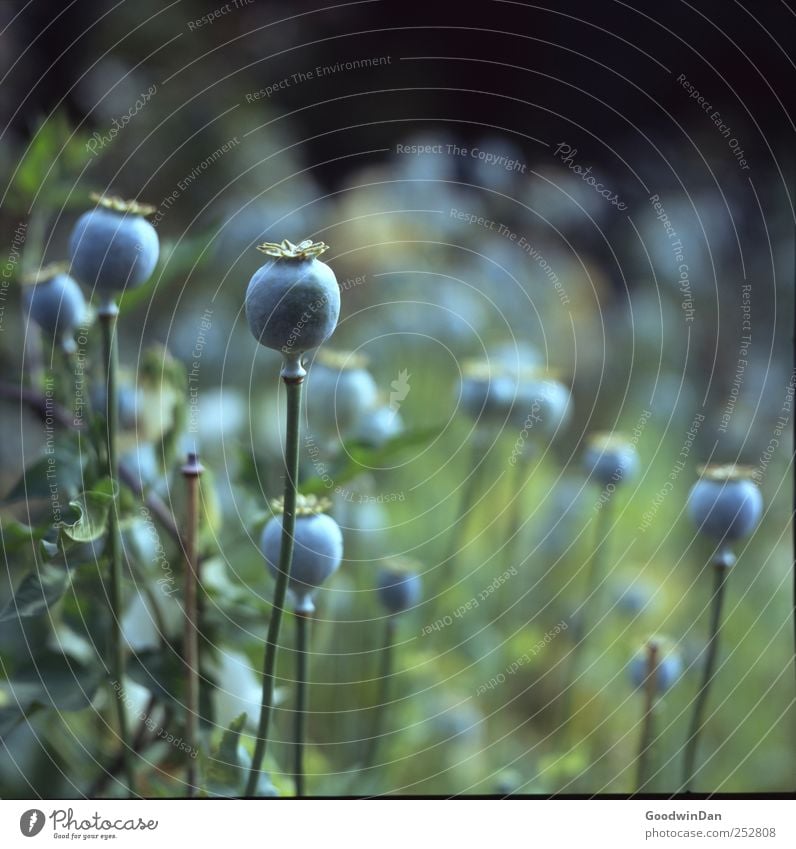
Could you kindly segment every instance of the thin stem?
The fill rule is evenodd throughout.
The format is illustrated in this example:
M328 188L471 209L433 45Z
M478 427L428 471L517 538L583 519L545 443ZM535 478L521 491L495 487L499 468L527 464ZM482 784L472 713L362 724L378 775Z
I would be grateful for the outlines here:
M637 777L636 784L637 792L643 792L648 782L653 751L654 719L654 713L657 697L658 678L657 674L658 666L658 644L651 640L647 645L646 668L646 674L644 684L644 693L645 705L640 744L637 762Z
M299 456L299 435L302 376L290 377L284 376L287 395L286 463L283 524L278 572L272 611L267 634L264 659L262 701L256 744L245 792L246 797L254 795L262 763L267 750L268 734L273 704L274 679L278 646L278 640L292 562Z
M392 673L395 635L397 625L395 617L390 616L386 619L384 638L380 653L378 688L372 728L363 760L362 771L367 772L375 765L377 752L386 722L387 708L389 697Z
M534 449L532 445L526 443L522 454L517 456L512 477L512 488L511 493L512 499L509 509L509 522L507 535L509 550L509 563L514 564L519 545L522 525L524 504L523 495L530 476L534 455Z
M511 494L512 500L509 509L509 519L507 535L511 545L515 547L515 537L519 530L522 520L522 492L524 489L529 464L524 454L517 457L513 472Z
M104 792L110 782L124 767L123 755L120 751L111 763L99 776L89 790L87 796L89 798L97 798ZM133 751L139 753L144 749L148 735L149 727L148 723L157 701L156 696L151 694L146 707L141 715L141 720L132 744Z
M586 592L573 631L573 647L569 657L569 665L567 673L567 683L564 694L561 727L562 736L567 730L571 718L571 707L581 662L581 658L586 636L590 633L587 626L588 622L586 615L587 608L595 611L595 619L599 619L601 590L603 579L603 565L606 559L607 544L612 515L612 496L604 504L598 515L595 525L595 539L588 566Z
M295 614L296 628L296 699L294 721L294 772L296 797L303 797L305 793L305 775L303 759L306 734L306 723L309 681L308 676L308 651L310 620L310 614L297 610Z
M129 795L135 795L134 775L128 736L128 726L124 683L125 665L124 647L121 630L122 604L122 578L121 545L118 510L117 412L117 388L118 354L117 320L118 309L112 301L100 307L99 313L103 342L103 357L106 375L106 432L107 474L114 484L108 523L108 540L110 559L110 603L111 623L109 635L109 656L117 714L118 730L122 748L123 768L127 781Z
M705 665L701 685L696 697L683 763L682 790L690 793L695 776L695 762L699 738L703 725L703 715L714 673L718 652L718 642L726 580L730 569L718 559L713 563L714 575L714 591L712 599L709 640L707 645Z
M451 529L451 537L447 556L442 560L443 575L449 575L453 572L457 555L461 547L461 543L468 516L470 512L476 496L480 489L484 470L484 441L477 432L473 437L472 448L472 453L469 464L470 474L464 483L461 499L455 521Z
M199 631L198 596L200 581L198 555L199 495L199 479L203 469L193 451L181 471L185 479L187 492L187 511L184 547L185 569L184 605L185 609L183 654L186 667L186 742L190 748L187 763L187 795L194 798L197 794L197 762L194 756L198 746L199 698Z

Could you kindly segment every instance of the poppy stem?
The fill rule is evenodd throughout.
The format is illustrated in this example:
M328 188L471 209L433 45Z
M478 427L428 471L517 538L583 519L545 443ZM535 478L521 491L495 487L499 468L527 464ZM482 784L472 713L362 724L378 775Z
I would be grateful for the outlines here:
M649 776L653 753L654 719L654 712L657 700L658 678L657 674L658 666L658 643L654 640L650 640L647 645L646 668L646 674L644 684L644 693L645 705L641 737L637 762L637 773L636 784L637 792L645 792L649 780Z
M589 559L586 583L586 592L573 631L573 647L570 654L566 688L564 694L561 728L564 735L571 722L573 696L577 683L585 639L590 633L585 610L595 610L595 619L599 619L601 591L603 580L603 563L605 562L609 531L611 523L613 498L609 498L604 504L596 519L594 544Z
M255 748L245 792L245 796L254 796L261 768L267 749L269 727L273 706L274 682L279 635L285 603L293 553L299 456L299 439L301 399L304 370L293 361L290 373L285 373L287 365L283 366L283 380L285 384L287 397L287 414L285 456L286 470L281 545L274 597L266 640L263 671L262 703Z
M187 497L187 516L184 546L185 572L184 607L185 611L183 657L186 667L186 742L189 748L187 770L187 797L196 797L198 790L196 760L195 755L198 746L199 700L199 636L198 596L200 581L198 555L199 493L199 478L203 470L196 453L190 452L181 471L186 481Z
M362 771L367 772L375 765L377 752L385 724L389 697L393 665L394 645L397 624L395 616L390 616L386 619L384 637L380 653L378 686L373 724L363 760Z
M711 602L710 630L702 681L695 699L690 728L687 740L683 764L682 786L683 792L691 792L695 776L695 763L699 739L703 726L703 716L718 656L719 635L726 582L729 570L726 560L720 555L713 561L714 579L714 590Z
M129 744L125 688L124 684L125 666L125 655L121 629L122 605L122 578L121 545L118 510L118 486L119 474L117 452L118 406L117 394L118 350L117 321L119 309L111 299L100 307L98 316L101 323L106 384L106 451L107 473L112 483L112 497L108 518L108 542L110 562L109 602L111 618L109 633L109 663L116 707L118 730L121 747L121 756L129 796L135 796L134 774L131 756L132 750Z
M309 683L308 676L308 652L310 621L311 616L308 612L297 610L295 614L296 628L296 698L294 722L294 772L296 797L303 797L305 793L304 747L306 736L307 709Z

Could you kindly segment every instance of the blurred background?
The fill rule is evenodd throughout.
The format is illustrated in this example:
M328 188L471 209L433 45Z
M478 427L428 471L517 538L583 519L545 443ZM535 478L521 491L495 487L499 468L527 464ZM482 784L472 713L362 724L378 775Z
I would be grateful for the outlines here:
M313 639L309 771L312 794L632 793L643 703L626 665L650 635L662 635L682 659L683 673L658 704L654 790L674 791L707 637L711 544L697 536L684 507L703 461L754 466L767 508L756 534L739 545L729 585L721 653L708 711L698 789L727 792L784 790L794 787L791 497L793 386L793 229L792 12L784 5L752 10L722 4L574 3L563 10L501 1L464 5L356 1L329 9L284 2L75 3L58 10L37 2L0 4L0 108L2 425L0 483L5 561L0 606L40 557L17 530L47 514L39 463L50 435L31 398L53 370L59 404L73 405L68 363L22 319L20 278L45 263L65 259L70 230L94 190L149 202L161 244L161 260L150 282L122 299L120 325L125 463L181 522L185 513L180 464L195 445L203 461L203 682L206 752L241 711L248 714L241 745L250 750L259 702L261 652L273 587L256 545L271 499L281 494L284 403L278 386L279 356L256 345L246 325L242 301L263 241L322 239L342 290L342 318L328 347L364 356L374 387L370 407L389 410L387 430L339 420L335 400L307 407L302 456L303 488L328 496L345 536L346 562L319 596ZM0 622L0 795L62 798L114 791L100 776L115 748L97 678L95 648L106 625L96 544L69 563L73 591L41 615ZM157 710L159 724L180 733L180 602L157 588L167 569L179 579L180 551L163 526L133 502L124 529L130 573L126 627L136 711ZM572 417L540 444L521 478L509 461L522 425L467 414L461 403L462 370L471 359L548 370L572 391ZM424 580L423 600L401 617L378 768L362 773L363 737L373 721L384 618L374 589L379 568L393 558L408 558ZM595 543L600 493L583 462L585 440L595 431L625 432L639 451L640 473L616 489L605 545L599 609L584 604L586 572ZM291 651L286 651L269 771L276 786L288 793ZM146 748L148 795L179 796L179 751L156 738ZM560 714L574 622L590 611L584 661L573 691L573 718L563 735ZM82 489L81 437L59 430L63 499ZM81 339L89 382L101 376L95 326ZM480 471L470 511L458 519L475 465Z

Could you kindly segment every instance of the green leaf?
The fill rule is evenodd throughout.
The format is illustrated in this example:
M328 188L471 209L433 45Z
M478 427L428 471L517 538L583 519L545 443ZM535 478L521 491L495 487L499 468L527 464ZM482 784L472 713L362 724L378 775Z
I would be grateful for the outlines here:
M73 131L65 112L53 113L41 121L19 163L8 193L8 206L21 211L27 210L35 198L46 208L61 208L63 200L71 193L71 202L75 202L76 196L84 205L86 200L80 192L75 192L75 178L79 176L85 164L93 156L86 146L87 134Z
M405 449L427 444L442 432L441 426L419 430L408 431L390 439L380 446L376 447L363 442L355 442L347 443L340 452L336 460L331 463L326 476L312 478L300 484L299 489L305 495L311 494L318 495L329 494L329 479L336 485L352 480L364 472L394 464Z
M43 539L49 529L48 525L34 528L17 521L0 519L0 543L7 563L13 562L17 565L38 563L40 559L49 560L55 554L48 549L52 544Z
M70 573L65 567L43 562L38 569L27 574L21 581L9 602L0 611L0 623L39 615L47 611L62 598L70 583Z
M209 796L228 798L243 796L251 762L251 758L240 742L241 733L246 721L247 715L243 713L235 719L224 733L218 746L211 753L206 762L206 791ZM261 772L256 788L256 794L261 797L273 797L279 795L266 772Z
M71 438L56 444L51 453L45 454L24 470L22 476L3 500L4 504L41 499L47 499L60 510L65 509L66 500L75 497L83 485L83 472L88 459L86 451L80 449L76 440Z
M15 710L28 714L36 707L56 709L60 711L76 711L88 706L94 697L104 677L101 665L92 666L80 663L60 653L49 651L34 659L28 667L17 672L12 679L0 681L0 711Z
M61 522L60 527L63 534L74 542L83 543L91 542L101 537L107 529L109 511L113 502L114 485L110 478L104 478L90 491L81 493L77 498L69 502L70 506L78 511L79 517L72 523Z

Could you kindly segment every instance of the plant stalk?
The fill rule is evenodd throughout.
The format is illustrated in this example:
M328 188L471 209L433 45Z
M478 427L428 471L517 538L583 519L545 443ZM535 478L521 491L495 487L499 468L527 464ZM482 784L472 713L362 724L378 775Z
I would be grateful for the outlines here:
M658 674L658 645L655 641L651 641L647 644L646 671L644 686L644 696L645 704L641 738L637 763L637 777L636 784L637 792L644 792L648 783L653 752L654 720L654 714L657 698Z
M706 652L706 658L701 685L696 697L684 756L682 782L682 791L691 792L695 774L695 763L699 739L703 725L703 715L714 673L718 652L720 626L726 582L729 570L719 557L713 562L714 576L714 591L712 599L709 639Z
M367 772L375 765L377 752L386 722L387 704L389 697L393 665L394 645L397 624L395 616L390 616L386 619L384 637L380 654L378 689L372 728L363 760L362 771Z
M98 315L102 330L103 348L106 382L106 431L107 473L112 482L112 497L108 522L108 540L110 559L110 601L111 625L109 631L109 661L116 706L119 737L122 749L123 769L131 797L135 794L134 774L131 756L132 750L129 744L125 689L124 685L125 657L121 628L122 606L122 580L121 541L118 512L118 486L119 476L117 452L117 423L118 413L117 396L118 344L117 327L118 309L112 300L100 306Z
M187 494L187 510L184 549L185 570L184 579L184 628L183 657L186 669L186 742L190 749L187 761L187 797L195 797L198 793L197 770L197 759L191 755L197 751L200 703L199 696L199 630L198 597L200 585L198 554L199 502L199 480L203 470L196 453L190 452L181 471L185 479Z
M471 470L469 477L465 480L455 521L451 529L451 537L448 552L442 563L443 576L448 576L453 573L463 534L466 527L468 516L475 501L476 496L480 489L483 477L484 463L484 441L477 432L473 437L472 452L469 466Z
M267 749L269 727L273 705L274 683L279 635L286 597L293 552L299 455L299 441L300 411L303 374L287 376L283 374L287 397L286 456L286 475L285 479L283 524L278 572L272 609L266 640L263 670L262 702L255 749L245 792L245 796L254 796L261 768Z
M309 682L308 677L308 649L310 622L311 614L297 610L295 614L296 628L296 699L294 721L294 769L296 797L303 797L305 793L304 747L306 736L306 726Z
M609 498L600 511L595 526L595 543L590 556L587 575L586 591L573 632L573 647L570 655L566 686L564 694L561 727L563 736L571 720L571 706L578 676L585 639L588 633L586 613L587 607L595 611L595 620L599 617L601 590L603 575L603 565L606 559L607 539L611 523L613 498Z

